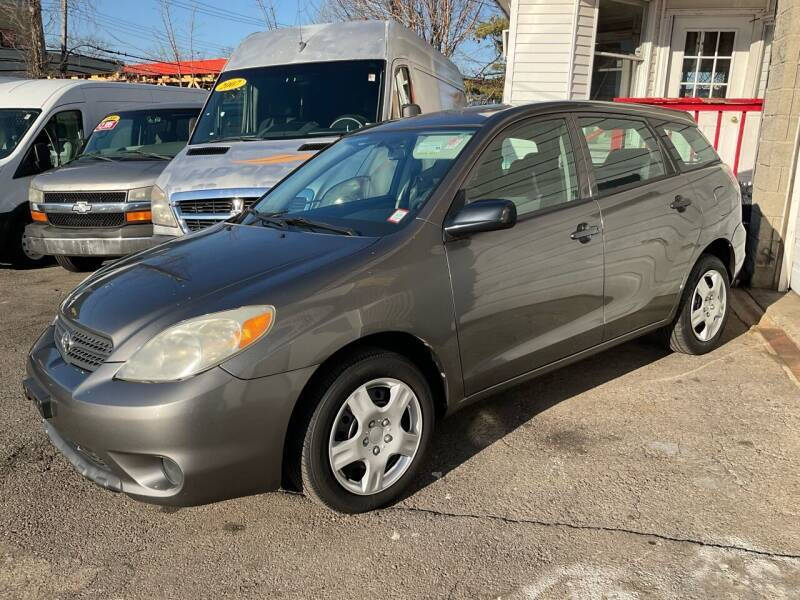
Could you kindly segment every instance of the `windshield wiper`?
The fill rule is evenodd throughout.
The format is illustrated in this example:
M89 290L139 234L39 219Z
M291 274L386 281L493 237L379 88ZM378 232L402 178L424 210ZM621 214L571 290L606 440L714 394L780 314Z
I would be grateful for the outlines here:
M240 135L236 136L231 136L219 138L210 139L203 141L198 141L194 142L195 144L200 143L213 143L229 141L252 141L263 140L264 138L260 136L254 135Z
M89 153L85 154L82 154L77 157L77 159L83 158L87 158L113 162L113 159L102 155L98 153Z
M242 212L240 216L252 215L263 224L279 228L280 229L286 229L287 226L286 221L278 217L289 211L283 210L271 212L263 213L260 212L251 207Z
M289 218L283 219L284 222L292 226L330 231L336 233L349 236L353 236L357 235L357 232L349 228L339 227L325 223L313 221L300 217Z
M145 151L137 149L127 149L122 152L128 153L132 153L154 158L162 160L172 160L172 158L166 155L150 152Z

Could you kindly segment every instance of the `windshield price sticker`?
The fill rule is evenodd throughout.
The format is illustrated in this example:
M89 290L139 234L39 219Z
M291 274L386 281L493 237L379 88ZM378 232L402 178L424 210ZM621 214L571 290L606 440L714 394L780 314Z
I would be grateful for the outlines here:
M395 224L400 223L403 219L408 213L409 211L405 209L397 209L388 217L387 221Z
M234 78L225 81L221 83L216 86L215 91L220 92L225 92L235 90L240 88L247 84L247 80L243 78Z
M95 132L109 131L115 128L120 119L120 115L110 115L104 119L98 124L94 130Z
M432 134L434 135L420 136L415 146L412 154L415 159L454 159L460 152L471 136L464 134Z

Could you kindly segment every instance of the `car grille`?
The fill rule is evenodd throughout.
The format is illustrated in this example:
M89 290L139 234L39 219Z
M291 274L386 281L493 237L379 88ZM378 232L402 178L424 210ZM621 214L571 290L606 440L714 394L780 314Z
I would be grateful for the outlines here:
M66 362L88 371L93 371L102 364L110 355L113 349L113 342L103 335L78 327L60 317L56 321L54 335L56 346Z
M73 204L79 202L86 202L90 204L97 203L122 203L126 201L127 195L127 191L109 192L44 192L44 203L58 203Z
M90 213L86 214L68 213L47 213L48 221L53 225L62 227L81 228L104 228L119 227L125 224L125 217L124 213Z
M253 196L248 198L241 198L241 210L234 209L234 201L240 198L215 198L191 200L185 200L177 202L178 215L185 224L186 228L190 231L199 231L225 220L254 205L258 198Z

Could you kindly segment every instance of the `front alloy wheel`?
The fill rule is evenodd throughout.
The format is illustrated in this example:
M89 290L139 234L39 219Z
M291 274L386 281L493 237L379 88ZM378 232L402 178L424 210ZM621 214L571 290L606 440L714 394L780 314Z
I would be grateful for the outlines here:
M350 513L364 512L385 506L398 499L413 480L428 446L435 420L432 394L426 378L414 364L401 355L376 349L362 351L329 372L317 387L315 408L308 419L302 446L299 450L299 481L304 492L313 499L336 511Z

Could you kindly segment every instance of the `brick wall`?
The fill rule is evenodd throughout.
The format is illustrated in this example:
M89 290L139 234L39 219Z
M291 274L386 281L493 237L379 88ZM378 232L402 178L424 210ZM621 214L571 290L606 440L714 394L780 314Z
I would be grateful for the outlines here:
M761 131L753 183L753 203L750 221L748 252L748 264L752 287L776 288L786 226L793 174L800 107L800 0L777 0L776 19Z

